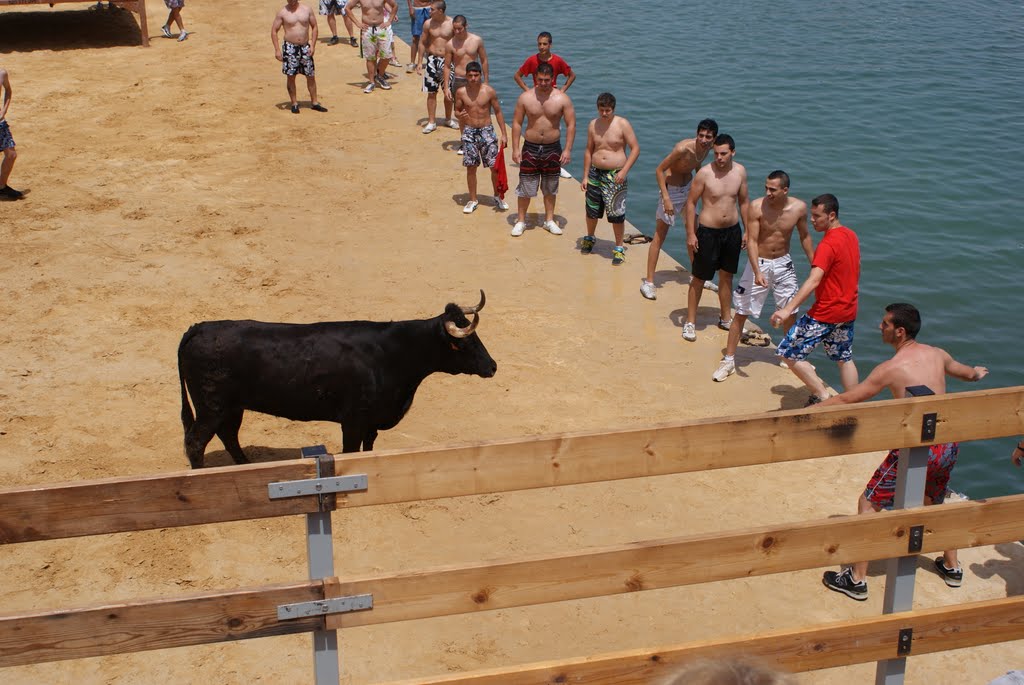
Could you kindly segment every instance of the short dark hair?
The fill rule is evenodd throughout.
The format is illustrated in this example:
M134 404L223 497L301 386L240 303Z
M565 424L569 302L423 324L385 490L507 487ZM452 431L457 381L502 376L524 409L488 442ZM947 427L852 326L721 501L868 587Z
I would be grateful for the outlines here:
M536 72L539 75L554 76L554 70L550 63L546 62L541 62L538 66Z
M482 73L482 68L481 64L477 61L470 61L466 66L465 71L466 73L473 72Z
M728 134L723 134L718 135L715 139L714 146L724 145L722 144L728 145L730 150L735 151L735 142L733 138Z
M453 19L453 24L460 24L464 26L468 26L468 21L465 15L460 14L455 16Z
M704 130L710 131L713 136L717 136L719 129L717 122L713 119L709 118L705 118L700 121L697 126L697 132Z
M600 93L597 98L597 108L605 107L609 107L614 110L616 105L616 99L614 95L607 92Z
M780 180L783 187L788 189L790 186L790 177L785 171L781 170L773 170L767 177L768 179L773 180Z
M919 310L911 304L903 303L893 303L885 306L885 311L893 316L891 318L894 327L903 328L906 332L908 338L915 339L921 328L921 319Z
M447 7L445 0L434 0L433 5L442 11L446 11Z
M839 205L838 200L832 193L824 193L811 200L812 207L822 206L827 213L835 213L838 218L839 214Z
M547 38L549 41L553 42L552 36L550 32L544 31L540 33L539 33L537 37L537 41L543 38Z

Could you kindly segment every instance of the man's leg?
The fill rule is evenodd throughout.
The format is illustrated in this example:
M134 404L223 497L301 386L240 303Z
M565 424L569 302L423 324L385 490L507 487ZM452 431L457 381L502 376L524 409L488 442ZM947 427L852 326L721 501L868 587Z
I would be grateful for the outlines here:
M723 270L719 270L719 292L718 292L720 307L720 321L729 321L731 317L731 301L733 274Z
M783 360L789 368L797 377L811 392L811 393L819 398L825 398L829 395L827 388L823 382L817 375L813 366L808 362L804 360L796 361L783 357Z
M469 197L469 202L478 202L477 193L477 166L467 166L466 169L467 184Z
M859 582L866 579L869 564L868 560L852 564L852 577L855 582ZM870 513L874 513L879 510L862 494L858 500L858 515Z
M687 302L688 302L687 317L686 321L690 324L695 324L697 309L700 299L702 293L704 288L705 280L693 276L690 281Z
M545 221L554 221L554 213L557 195L553 194L543 194L543 200L545 215Z
M624 222L619 222L617 223L613 223L611 224L613 231L614 240L617 247L623 247L624 235Z
M669 225L659 219L656 222L656 227L655 234L649 247L647 262L647 271L646 280L653 283L656 268L662 246L666 238Z
M297 105L296 85L296 75L288 75L286 80L287 86L287 90L291 104L293 107Z
M587 216L585 217L587 236L591 237L595 236L598 222L598 218L592 218Z
M2 151L3 155L3 160L0 164L0 188L6 188L17 156L16 147L11 147Z
M307 83L307 87L311 100L311 104L318 104L319 102L317 95L317 88L315 76L306 76Z
M854 362L852 360L844 362L837 362L841 381L845 391L849 390L854 386L858 384L859 378L857 370Z
M349 36L350 42L352 45L356 45L354 34L354 24L351 18L347 14L343 14L343 18L347 32Z
M337 24L335 15L332 13L327 14L327 22L332 35L332 43L336 43L338 35L337 34Z
M725 356L730 358L734 356L740 340L742 336L743 329L748 317L738 313L733 316L732 322L730 326Z
M372 60L368 59L366 61L366 68L367 78L370 83L373 84L375 80L377 73L376 75L377 64L375 59Z
M428 124L436 124L437 92L428 92L427 97L427 106Z
M517 196L517 221L524 224L526 220L526 215L530 205L531 199L530 197Z

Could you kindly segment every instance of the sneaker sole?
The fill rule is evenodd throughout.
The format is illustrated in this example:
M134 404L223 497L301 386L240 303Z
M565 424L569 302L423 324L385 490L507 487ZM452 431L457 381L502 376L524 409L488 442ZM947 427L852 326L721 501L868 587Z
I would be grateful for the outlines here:
M866 601L868 598L866 592L862 595L853 593L852 591L846 589L833 586L827 583L823 577L822 583L825 587L832 591L843 594L856 601Z
M944 564L941 557L934 560L934 566L938 575L939 575L948 587L953 588L959 588L962 584L962 578L958 580L951 578L944 573L942 568L940 568L940 563L944 568Z
M734 369L733 371L728 372L724 377L719 378L717 375L713 375L713 381L718 382L723 382L729 378L729 377L735 373Z

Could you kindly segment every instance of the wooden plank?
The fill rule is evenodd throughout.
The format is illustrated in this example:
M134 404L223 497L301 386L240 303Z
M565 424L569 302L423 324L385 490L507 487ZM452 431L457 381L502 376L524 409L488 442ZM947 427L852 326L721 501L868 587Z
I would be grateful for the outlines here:
M551 685L558 683L573 683L579 685L647 685L676 671L681 665L703 658L730 658L739 655L757 658L767 665L791 672L801 672L895 658L898 632L904 628L913 628L912 656L1015 640L1024 639L1024 597L1008 598L841 622L813 628L770 632L747 638L731 638L649 649L634 650L560 661L553 661L446 676L428 680L421 678L390 685Z
M212 643L314 631L322 628L323 617L278 621L277 605L323 599L323 584L320 580L300 583L195 595L190 597L118 604L66 611L31 614L0 618L0 667Z
M316 478L315 460L300 459L273 463L211 468L144 477L119 478L0 490L0 544L11 543L269 517L315 512L318 507L317 496L269 500L268 485L272 482Z
M803 522L785 527L763 527L618 545L553 556L487 562L355 579L341 579L339 591L342 595L373 594L373 611L327 617L327 627L333 629L490 610L685 585L906 555L910 526L925 525L922 553L1012 541L1024 537L1024 494L978 502L952 503L940 506Z
M921 430L923 414L935 412L939 415L935 442L983 439L1024 433L1024 386L818 409L804 409L595 433L576 433L419 450L400 450L337 456L338 474L367 473L370 489L338 498L338 507L372 505L717 469L922 445Z

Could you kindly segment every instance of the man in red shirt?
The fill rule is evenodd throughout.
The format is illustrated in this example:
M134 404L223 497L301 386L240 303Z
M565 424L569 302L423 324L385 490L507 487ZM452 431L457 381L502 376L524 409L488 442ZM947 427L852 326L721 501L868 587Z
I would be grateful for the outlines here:
M554 71L553 87L558 88L557 80L559 75L564 75L568 78L561 90L567 91L576 78L575 74L569 65L559 56L551 53L552 35L548 32L542 32L537 37L538 53L528 58L514 75L514 80L524 92L530 88L524 83L523 76L534 75L540 63L549 63Z
M819 343L823 343L827 356L838 364L842 385L847 391L858 383L858 375L852 353L860 271L859 242L855 233L838 221L839 207L837 198L831 194L822 194L812 200L811 218L814 229L825 235L815 250L810 276L788 304L774 313L771 318L772 325L778 327L815 291L815 303L808 312L799 318L779 345L776 353L812 393L806 406L817 404L828 397L828 390L806 358Z

